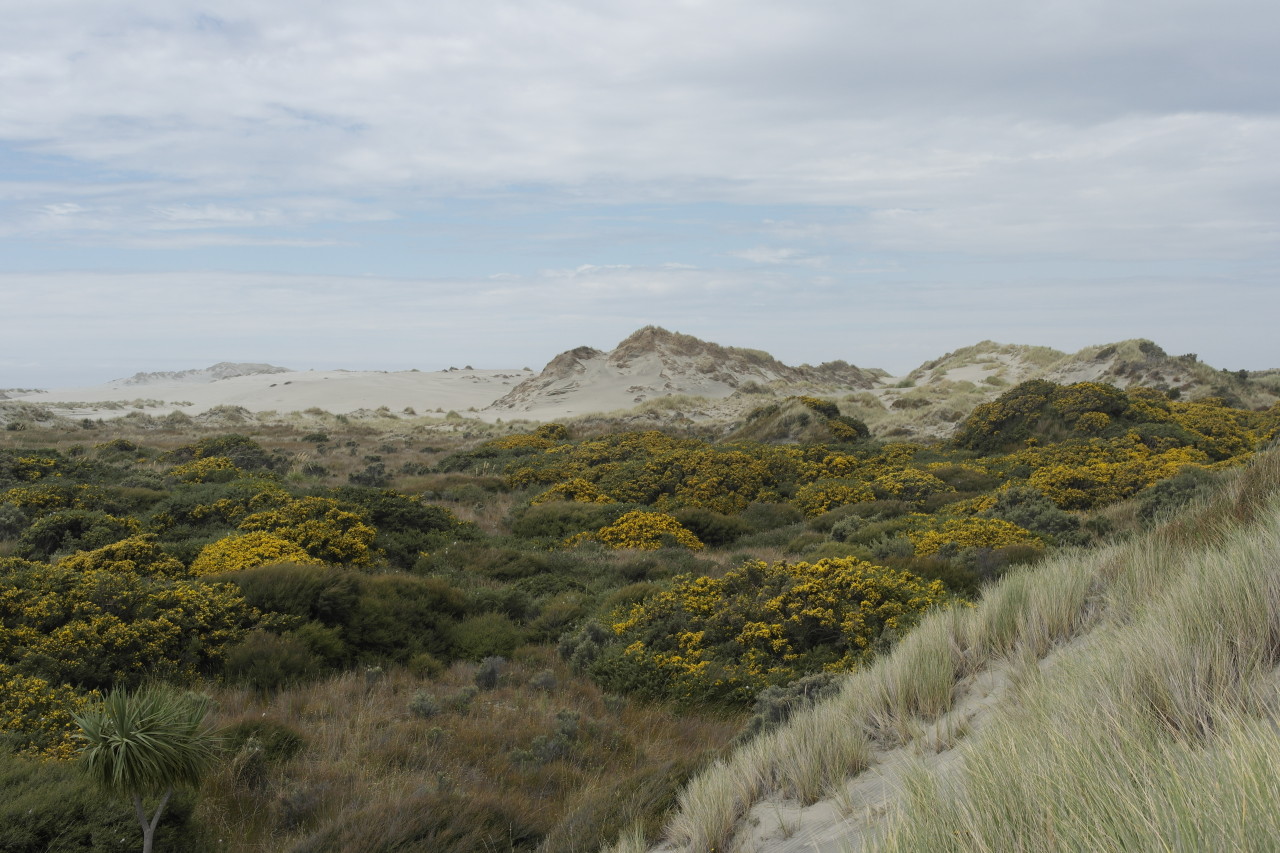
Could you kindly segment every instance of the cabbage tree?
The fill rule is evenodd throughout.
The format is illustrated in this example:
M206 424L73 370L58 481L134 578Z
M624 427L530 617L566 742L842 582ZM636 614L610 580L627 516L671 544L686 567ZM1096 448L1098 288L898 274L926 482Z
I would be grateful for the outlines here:
M99 708L76 718L84 745L81 752L82 767L102 788L131 800L143 832L143 853L151 853L156 827L176 787L197 785L215 761L220 748L220 737L203 723L209 707L208 698L155 685L132 691L119 689L106 696ZM143 803L146 797L160 798L154 812L149 819Z

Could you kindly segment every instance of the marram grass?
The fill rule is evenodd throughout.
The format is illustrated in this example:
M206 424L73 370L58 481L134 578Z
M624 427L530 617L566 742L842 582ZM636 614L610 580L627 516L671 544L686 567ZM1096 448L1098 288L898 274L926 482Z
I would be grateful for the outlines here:
M692 780L668 826L667 840L683 851L726 850L750 806L768 796L813 797L815 780L828 786L865 768L867 754L847 747L833 759L828 743L896 746L948 710L964 679L1003 659L1031 662L993 717L958 745L959 765L942 777L918 765L881 833L866 839L868 850L917 851L1275 850L1280 826L1280 678L1280 453L1262 454L1218 494L1149 534L1091 552L1063 552L1035 568L1016 572L991 589L975 609L948 609L932 614L890 654L850 677L840 695L746 746Z

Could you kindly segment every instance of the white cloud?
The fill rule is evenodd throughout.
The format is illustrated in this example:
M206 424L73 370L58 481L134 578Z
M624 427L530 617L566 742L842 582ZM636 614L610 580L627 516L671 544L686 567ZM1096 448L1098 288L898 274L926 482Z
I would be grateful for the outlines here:
M1112 220L1156 220L1146 228L1112 229L1111 251L1150 254L1169 244L1237 255L1272 237L1277 220L1273 163L1280 132L1274 96L1280 65L1265 36L1280 24L1280 8L1264 2L1091 4L994 0L969 4L836 2L568 3L540 0L518 5L448 2L414 6L382 0L351 7L296 2L219 4L217 18L192 1L65 2L33 4L7 19L0 41L0 84L6 93L0 137L104 169L180 182L189 198L155 210L244 210L239 224L267 227L262 208L207 200L297 193L325 198L374 197L402 210L419 199L534 185L582 199L836 204L887 212L861 238L895 247L991 250L1024 239L1037 251L1083 251ZM120 229L159 228L173 218L138 219L122 199L109 207Z
M372 1L356 4L225 0L214 7L189 0L47 0L8 10L0 37L0 286L6 298L6 344L40 351L53 334L76 343L66 356L88 365L109 351L161 370L174 352L191 359L414 361L448 349L447 361L529 363L581 342L604 347L647 321L809 362L833 359L901 367L986 337L1072 347L1137 334L1193 338L1183 348L1261 367L1280 239L1279 6L1268 0L1094 2L767 0L532 0L522 3ZM79 267L101 270L165 270L154 275L22 274ZM1247 326L1223 307L1248 302Z

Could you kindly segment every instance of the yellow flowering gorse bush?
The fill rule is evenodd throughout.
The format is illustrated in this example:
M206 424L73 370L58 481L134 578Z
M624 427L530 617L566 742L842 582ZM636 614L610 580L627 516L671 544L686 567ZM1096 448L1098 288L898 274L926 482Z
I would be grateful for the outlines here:
M291 563L320 565L321 561L314 558L300 545L293 541L265 531L256 531L223 538L204 547L191 565L191 574L198 576L214 575L239 571L263 565L287 562Z
M806 673L824 670L848 670L860 665L885 637L906 628L919 614L948 600L942 584L849 557L806 563L748 561L719 578L684 575L674 579L669 589L654 594L615 617L609 627L619 639L621 652L597 665L597 673L606 686L634 690L648 695L686 700L704 698L744 704L766 685L786 683Z
M658 512L633 511L623 515L615 522L592 533L582 533L570 539L568 544L575 545L587 541L598 541L610 548L618 549L656 550L667 545L677 545L694 550L700 550L705 546L693 533L679 523L673 516Z

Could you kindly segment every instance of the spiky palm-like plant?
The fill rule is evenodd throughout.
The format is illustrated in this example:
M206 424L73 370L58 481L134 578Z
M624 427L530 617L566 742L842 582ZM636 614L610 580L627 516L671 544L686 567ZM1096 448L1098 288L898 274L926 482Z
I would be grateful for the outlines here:
M81 753L82 767L100 785L110 792L122 794L132 801L143 833L143 853L151 853L157 824L177 785L196 786L212 765L221 747L218 735L203 723L210 703L207 698L156 685L131 692L120 688L107 696L99 709L75 718L85 744ZM149 820L144 806L144 797L159 797L159 803Z

